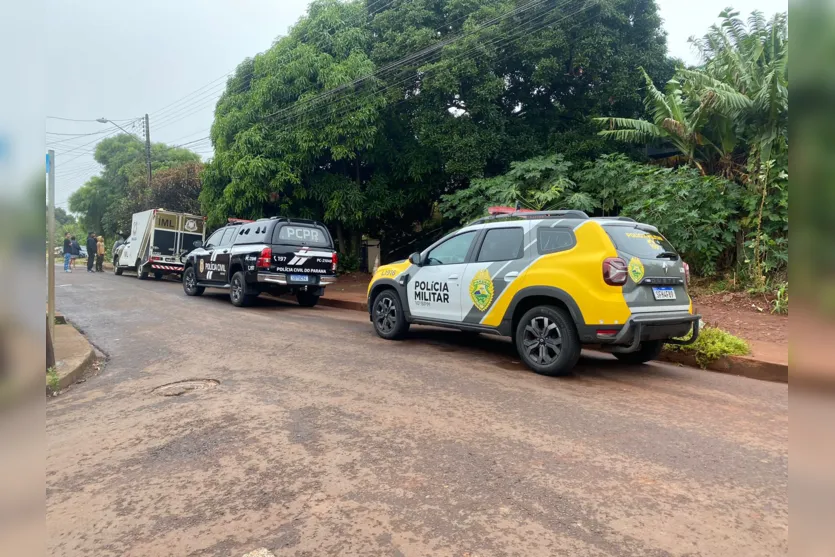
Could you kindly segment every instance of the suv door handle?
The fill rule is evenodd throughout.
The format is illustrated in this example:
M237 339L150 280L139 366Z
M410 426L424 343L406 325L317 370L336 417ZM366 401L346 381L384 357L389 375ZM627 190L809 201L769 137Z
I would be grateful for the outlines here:
M449 280L457 280L459 278L457 274L453 274L449 276Z
M506 282L510 282L517 277L518 277L519 273L517 272L511 272L506 274L505 273L504 279Z

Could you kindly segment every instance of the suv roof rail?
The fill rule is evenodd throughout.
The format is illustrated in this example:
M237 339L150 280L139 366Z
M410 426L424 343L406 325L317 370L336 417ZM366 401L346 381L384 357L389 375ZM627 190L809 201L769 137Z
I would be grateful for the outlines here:
M629 217L621 216L615 216L607 217L603 216L605 217L592 217L593 219L598 220L610 220L628 222L638 222L634 219Z
M583 211L579 210L547 210L545 211L517 211L512 213L502 214L497 214L481 218L468 224L468 226L505 218L532 218L532 219L553 217L589 220L589 216Z

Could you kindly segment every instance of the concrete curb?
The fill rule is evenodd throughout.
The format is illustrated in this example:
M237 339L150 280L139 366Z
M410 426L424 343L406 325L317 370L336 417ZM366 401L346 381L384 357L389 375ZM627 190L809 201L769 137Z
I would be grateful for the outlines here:
M750 357L734 356L724 357L710 363L705 369L698 363L693 353L676 351L663 351L658 361L670 363L675 363L716 372L746 377L759 380L784 383L788 383L788 365L758 360ZM367 304L363 302L323 297L318 301L320 305L343 309L367 312Z
M91 345L84 359L79 364L69 371L59 379L59 390L64 390L71 385L75 383L80 379L93 363L96 359L95 351Z
M81 345L79 349L71 352L63 357L62 361L65 362L65 366L57 368L59 377L58 382L58 391L63 391L71 385L79 381L83 376L91 367L97 358L96 353L94 348L82 333L76 329L69 323L58 326L72 329L74 338L75 336L78 340L72 342ZM48 384L48 378L47 376L46 395L52 394Z
M362 302L332 298L321 297L318 302L319 305L343 309L365 312L367 312L367 303Z
M788 365L758 360L750 357L740 356L726 356L709 363L704 369L711 371L746 377L759 380L784 383L788 383L789 370ZM697 361L695 356L692 352L664 351L658 361L676 363L692 367L702 367Z

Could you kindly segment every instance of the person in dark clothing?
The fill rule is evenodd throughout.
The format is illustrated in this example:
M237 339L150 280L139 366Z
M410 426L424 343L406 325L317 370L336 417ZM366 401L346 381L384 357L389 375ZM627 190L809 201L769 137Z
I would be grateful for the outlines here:
M70 241L71 239L71 270L74 269L75 261L79 257L80 253L80 246L77 241L75 236L71 236Z
M72 257L72 242L70 238L70 234L66 232L63 242L64 272L71 272L70 264Z
M87 272L94 272L94 265L96 257L97 249L97 240L93 232L89 232L86 240L87 262Z

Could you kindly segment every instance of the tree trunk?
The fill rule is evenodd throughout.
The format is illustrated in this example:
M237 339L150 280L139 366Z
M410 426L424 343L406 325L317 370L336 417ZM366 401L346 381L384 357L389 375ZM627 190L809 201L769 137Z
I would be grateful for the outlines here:
M351 253L355 255L359 261L361 260L362 238L362 232L358 230L354 230L352 233L352 240Z
M346 248L345 241L344 230L341 222L337 221L336 225L337 239L337 251L343 254L347 255L348 251Z

